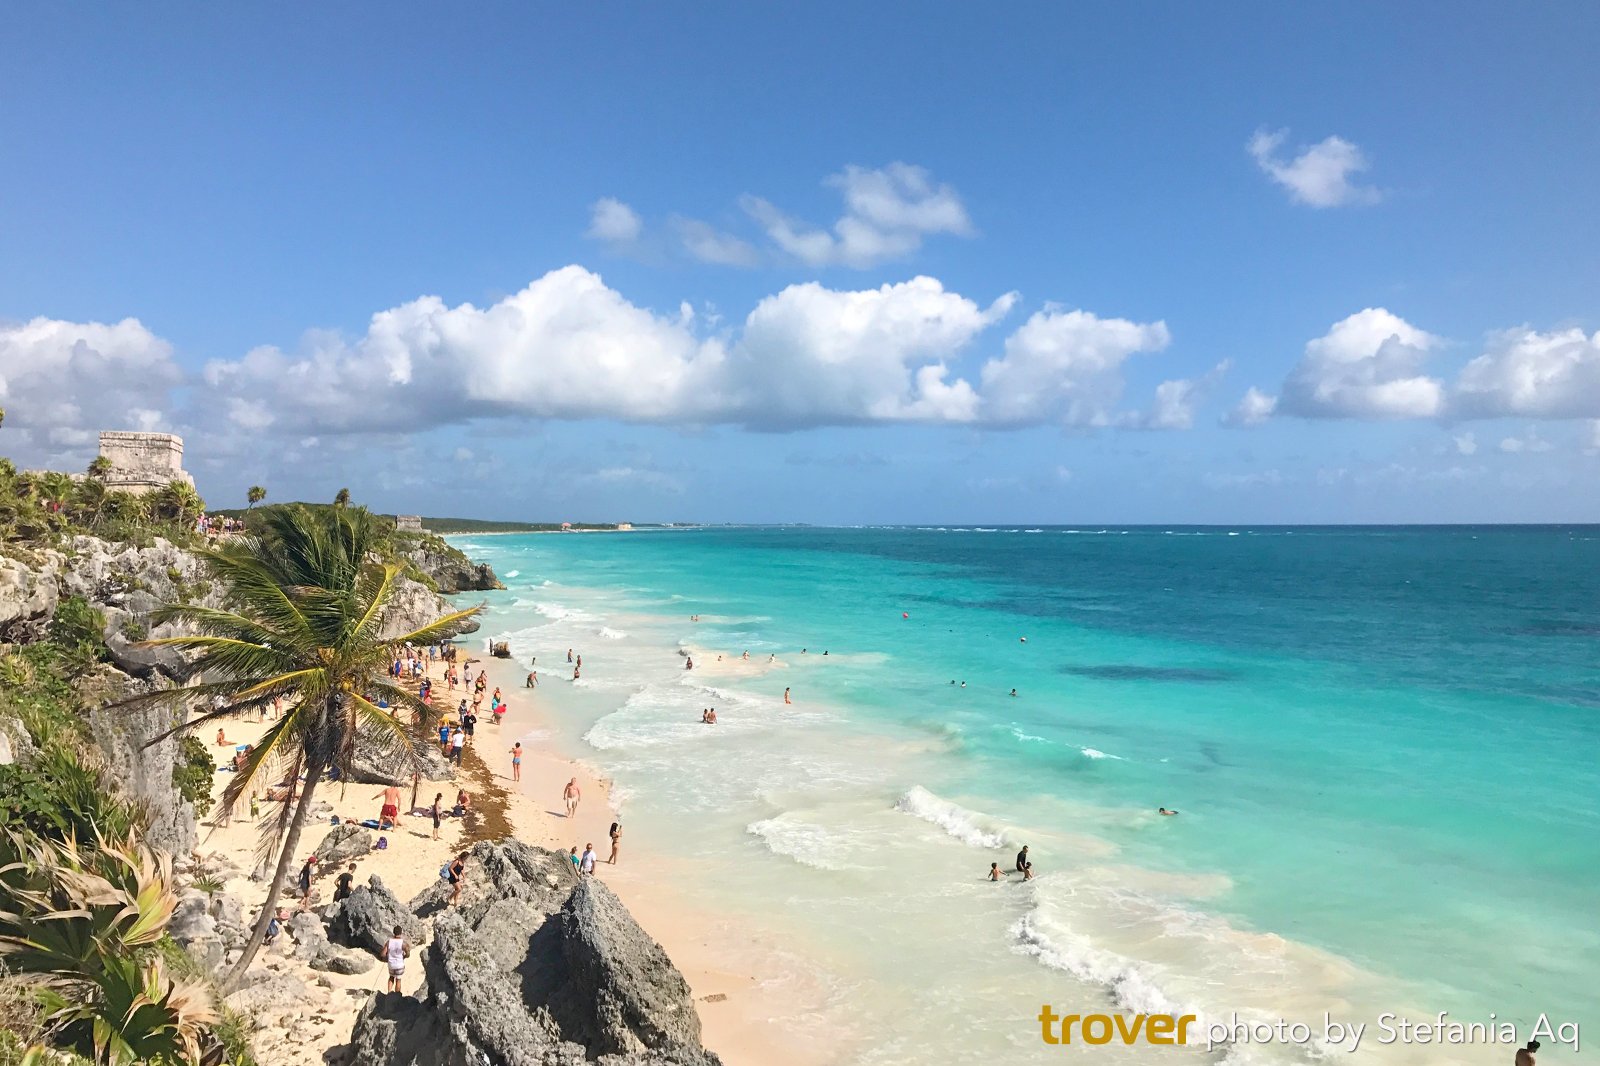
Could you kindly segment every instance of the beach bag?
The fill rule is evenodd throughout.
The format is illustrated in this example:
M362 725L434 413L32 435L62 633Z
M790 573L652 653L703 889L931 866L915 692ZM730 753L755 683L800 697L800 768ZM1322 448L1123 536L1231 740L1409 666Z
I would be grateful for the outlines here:
M380 836L375 845L376 850L387 850L388 844L386 836Z
M440 868L440 879L443 881L448 881L450 876L450 867L448 863Z

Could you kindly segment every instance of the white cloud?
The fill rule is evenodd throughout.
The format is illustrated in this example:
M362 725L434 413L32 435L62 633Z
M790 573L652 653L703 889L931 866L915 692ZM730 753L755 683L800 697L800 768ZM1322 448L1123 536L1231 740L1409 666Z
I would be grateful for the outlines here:
M1330 136L1318 143L1302 149L1299 155L1287 159L1279 154L1287 136L1287 131L1270 132L1259 129L1248 142L1248 151L1262 171L1289 191L1292 200L1316 208L1375 203L1381 198L1380 192L1372 187L1355 184L1351 178L1369 168L1365 156L1357 146L1337 136Z
M1464 456L1469 456L1475 454L1478 448L1478 444L1474 432L1465 432L1452 437L1456 452Z
M1111 424L1122 389L1121 364L1134 353L1160 351L1171 341L1165 322L1138 323L1123 319L1102 319L1087 310L1066 311L1052 307L1035 313L1005 341L1003 356L985 362L981 373L984 421L999 425L1018 425L1053 421L1068 425L1091 426Z
M1223 419L1225 424L1247 426L1260 424L1272 416L1276 410L1278 403L1277 397L1268 395L1252 385L1246 392L1239 402Z
M665 318L630 303L591 272L575 265L553 271L484 310L467 303L452 308L430 295L373 315L366 333L352 343L324 333L311 332L296 355L261 346L238 360L209 362L202 377L215 396L269 401L281 422L300 432L407 430L480 416L513 413L546 418L612 418L643 422L689 420L715 412L723 401L717 386L725 353L719 340L697 338L680 318Z
M113 324L71 322L40 317L21 324L0 324L0 405L6 408L7 451L24 463L44 462L75 466L88 461L95 451L99 429L153 430L162 427L171 392L183 376L172 358L172 345L148 330L139 320L130 317Z
M1289 374L1276 405L1277 412L1312 418L1360 418L1383 419L1430 418L1443 413L1444 387L1440 380L1419 373L1429 354L1439 346L1440 340L1384 309L1370 307L1334 324L1326 335L1308 342L1302 359Z
M761 301L747 318L737 352L741 362L739 381L749 424L783 427L817 422L916 421L973 422L979 417L979 398L968 381L948 379L948 364L976 335L1010 311L1016 296L1008 293L983 310L973 300L945 290L936 278L917 277L907 282L858 291L835 291L814 283L791 286Z
M706 222L695 219L677 217L671 221L685 252L699 261L721 265L753 267L759 260L759 255L753 246L736 236L718 230Z
M1164 381L1157 386L1154 402L1149 411L1126 418L1124 424L1137 428L1161 430L1186 430L1193 427L1195 407L1212 389L1230 367L1231 361L1225 360L1202 377L1195 379L1179 379Z
M589 238L615 244L630 244L639 238L643 225L639 215L627 204L614 198L606 197L598 200L591 206L591 221L585 235Z
M1524 435L1503 438L1499 443L1499 450L1504 453L1511 454L1518 454L1527 453L1534 454L1546 452L1553 450L1553 444L1540 436L1535 428L1530 427Z
M1524 326L1491 334L1485 352L1468 363L1457 380L1452 400L1461 416L1484 418L1510 416L1545 418L1600 418L1600 330L1588 337L1580 328L1545 333Z
M828 230L796 220L763 198L744 196L741 205L780 250L812 267L835 265L863 268L906 256L920 248L924 237L941 233L968 237L974 232L963 202L951 186L937 182L924 168L897 162L876 170L852 165L825 181L842 192L846 211Z

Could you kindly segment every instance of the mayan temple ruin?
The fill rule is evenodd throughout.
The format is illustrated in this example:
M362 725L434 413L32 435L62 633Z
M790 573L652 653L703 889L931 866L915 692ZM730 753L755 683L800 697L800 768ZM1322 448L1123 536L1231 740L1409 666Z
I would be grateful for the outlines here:
M107 488L142 493L161 488L175 480L193 485L193 479L183 468L183 439L175 434L125 431L102 431L99 436L99 456L109 460L111 468L105 480Z

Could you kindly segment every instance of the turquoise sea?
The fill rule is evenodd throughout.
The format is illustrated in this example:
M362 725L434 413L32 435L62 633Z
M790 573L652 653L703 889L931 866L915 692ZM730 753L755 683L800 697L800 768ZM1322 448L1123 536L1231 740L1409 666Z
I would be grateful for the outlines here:
M1180 1010L1211 1018L1302 1019L1319 1035L1324 1015L1371 1023L1381 1014L1511 1020L1525 1031L1538 1016L1600 1024L1600 895L1600 529L1588 527L1264 528L780 528L455 538L504 577L485 627L526 664L535 656L557 746L615 777L630 840L672 857L700 899L767 932L812 997L794 1021L845 1034L851 1062L971 1062L990 1052L1054 1061L1031 1018L1045 1001L1074 1010ZM1373 1044L1358 1061L1510 1061L1510 1051ZM1228 1061L1302 1062L1320 1051L1311 1045L1232 1045ZM1038 877L987 883L989 863L1008 869L1026 842ZM1097 1048L1105 1060L1172 1062L1170 1049ZM563 656L570 646L585 660L576 684ZM721 724L698 724L713 705Z

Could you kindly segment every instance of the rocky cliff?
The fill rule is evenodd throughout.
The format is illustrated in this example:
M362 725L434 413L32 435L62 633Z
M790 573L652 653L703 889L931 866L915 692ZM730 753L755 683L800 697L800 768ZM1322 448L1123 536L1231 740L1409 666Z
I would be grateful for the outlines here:
M404 552L404 557L435 582L440 592L446 595L469 591L503 590L504 586L498 579L492 568L487 563L474 563L458 550L435 538L428 538Z
M720 1060L702 1046L699 1021L688 985L661 948L638 925L614 894L595 877L577 881L565 856L515 841L474 847L462 906L444 909L449 888L441 883L413 899L408 920L433 916L433 941L422 954L424 987L414 995L386 994L372 998L359 1015L350 1041L354 1061L372 1066L459 1066L489 1062L511 1066L720 1066ZM400 916L386 912L378 917L384 924Z
M185 632L179 623L154 624L152 614L166 602L186 602L221 608L225 603L201 557L159 538L146 546L108 542L95 537L78 535L58 548L32 550L0 545L0 643L29 643L47 636L62 600L79 596L100 612L104 622L102 634L110 663L76 681L86 704L98 705L149 687L183 683L191 679L190 660L176 650L141 646L143 640ZM151 825L146 841L179 857L187 854L196 843L193 808L180 798L171 780L179 743L172 738L146 748L147 741L174 725L180 712L151 708L139 711L96 712L90 716L90 730L108 762L110 779L118 782L125 795L146 807ZM389 637L413 630L454 609L440 594L416 581L403 578L383 619L383 632ZM0 762L19 758L27 737L16 723L0 721ZM410 776L385 770L371 780Z

